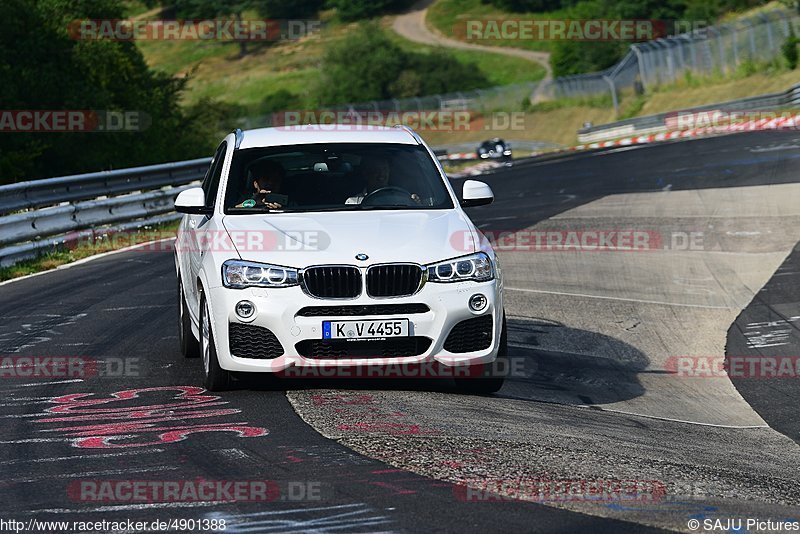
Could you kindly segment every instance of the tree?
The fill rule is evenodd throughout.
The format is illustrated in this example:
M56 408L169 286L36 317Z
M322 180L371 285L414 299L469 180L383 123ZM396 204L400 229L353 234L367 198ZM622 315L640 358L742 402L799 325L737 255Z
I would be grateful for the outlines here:
M369 23L362 26L329 49L323 59L322 81L318 89L319 99L322 104L335 104L420 96L486 87L490 82L473 66L460 63L449 53L442 51L426 54L407 52L389 39L377 24Z
M290 1L284 0L262 0L261 5L266 16L279 19L300 19L315 16L325 3L325 0L294 0Z
M554 76L563 76L602 70L613 65L619 60L629 44L617 41L592 41L561 40L552 42L550 60ZM604 3L596 0L590 0L578 3L567 10L564 18L570 20L582 20L612 18L617 17L609 14L608 9Z
M119 0L73 1L68 3L61 0L4 0L0 5L0 16L8 25L0 38L0 110L80 110L135 111L150 118L151 126L141 131L118 132L0 133L0 181L7 183L15 181L198 157L214 150L208 129L219 127L219 109L210 104L184 112L178 105L179 96L185 82L151 71L134 43L105 40L73 40L67 34L68 24L77 19L121 19L122 11Z
M502 10L520 13L526 13L548 11L559 9L563 7L566 2L559 0L484 0L483 3L491 4Z
M793 29L790 24L790 34L782 46L782 52L787 62L790 69L793 70L797 67L798 61L798 45L800 41L795 34Z
M336 8L339 18L346 21L352 21L368 19L383 15L389 13L398 12L410 6L412 2L411 0L329 0L329 6Z
M330 48L323 58L322 75L323 79L320 88L320 98L323 103L336 103L386 99L390 97L389 87L396 79L398 74L404 70L405 54L399 47L388 39L376 24L363 27L347 36L340 42Z
M176 16L181 19L211 19L221 17L232 17L237 21L241 22L245 11L249 9L263 10L266 2L262 0L175 0L174 5ZM247 40L239 40L238 42L240 49L239 57L244 57L247 53Z

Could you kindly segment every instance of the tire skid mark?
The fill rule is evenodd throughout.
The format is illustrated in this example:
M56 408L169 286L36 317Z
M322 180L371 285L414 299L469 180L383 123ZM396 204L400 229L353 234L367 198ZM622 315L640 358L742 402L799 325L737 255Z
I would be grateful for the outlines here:
M33 424L40 425L56 424L56 427L38 428L40 432L61 433L71 440L73 447L91 449L137 448L168 444L182 441L192 434L211 432L232 432L242 438L261 437L269 434L266 428L252 426L243 421L229 422L192 422L198 419L225 417L242 413L239 408L220 408L229 403L218 396L208 394L203 388L191 386L163 386L127 390L114 392L103 398L93 393L74 393L51 398L49 402L55 405L44 410ZM167 402L148 403L147 395L169 395Z
M404 420L409 416L401 411L394 410L390 411L381 409L375 402L374 395L354 393L333 393L331 394L315 394L311 396L312 406L328 411L332 411L332 417L341 422L336 427L339 431L347 433L386 433L392 435L436 435L440 433L437 429L423 427L418 424Z

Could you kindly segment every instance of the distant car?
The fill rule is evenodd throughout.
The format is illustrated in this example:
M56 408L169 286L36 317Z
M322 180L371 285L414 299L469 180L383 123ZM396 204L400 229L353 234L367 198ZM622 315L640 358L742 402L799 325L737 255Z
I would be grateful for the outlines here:
M495 138L485 141L480 144L477 150L477 155L479 159L486 160L494 160L502 162L507 166L511 166L513 159L511 146L503 140L499 138Z
M493 392L501 387L504 378L484 371L498 358L505 359L507 343L501 275L493 249L461 208L492 203L493 193L486 183L466 180L460 201L428 146L410 128L398 127L365 131L260 129L230 133L217 150L202 186L181 191L174 206L183 215L175 249L179 291L181 351L185 357L201 356L207 390L228 388L233 373L281 372L291 368L374 364L377 360L390 365L423 364L472 367L480 372L456 378L456 385L468 391Z

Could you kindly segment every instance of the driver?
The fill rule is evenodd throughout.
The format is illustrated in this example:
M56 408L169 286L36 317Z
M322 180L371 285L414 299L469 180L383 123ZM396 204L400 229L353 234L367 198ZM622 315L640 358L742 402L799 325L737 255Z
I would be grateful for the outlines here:
M360 204L367 195L377 190L388 186L390 171L388 163L384 160L365 157L360 166L361 174L366 177L366 186L361 192L354 196L348 198L344 204Z

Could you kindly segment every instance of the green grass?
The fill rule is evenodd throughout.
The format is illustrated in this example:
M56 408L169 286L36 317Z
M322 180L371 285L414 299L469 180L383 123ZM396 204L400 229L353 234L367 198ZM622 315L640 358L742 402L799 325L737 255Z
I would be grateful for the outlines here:
M126 18L133 18L138 16L150 10L143 1L137 0L125 0L122 5L123 7L123 16Z
M186 105L192 105L205 97L240 106L246 114L262 112L262 103L267 96L280 90L285 90L297 95L304 106L312 108L315 104L314 89L320 78L319 66L328 40L338 33L337 29L328 29L325 36L306 38L298 41L281 43L258 43L249 45L249 54L239 58L239 47L236 43L175 41L144 41L137 43L151 68L173 75L189 77L183 101Z
M601 95L591 98L548 101L527 106L521 130L486 130L483 123L477 121L468 129L452 132L422 132L424 139L434 146L443 144L475 142L494 136L524 140L547 141L567 146L577 144L577 132L586 121L598 125L627 118L655 114L751 96L784 91L797 82L799 72L776 67L766 72L761 72L747 76L738 71L727 78L716 75L705 77L692 76L670 85L656 88L644 95L638 96L629 90L620 93L620 116L615 116L609 95Z
M470 20L492 19L529 20L534 18L539 19L553 19L564 18L564 14L559 11L532 13L509 13L501 10L490 4L485 4L480 0L437 0L428 10L426 21L428 25L447 37L465 41L465 21ZM477 40L471 39L470 43L492 46L501 46L539 51L550 51L550 41L495 39Z
M471 65L483 74L485 78L489 81L491 86L498 86L537 81L544 77L545 71L543 67L526 59L490 53L453 49L443 49L461 63ZM402 48L409 51L428 54L437 48L408 41L387 28L387 35Z
M319 106L315 90L320 82L320 68L323 55L332 42L343 37L354 28L353 24L341 24L329 13L322 13L323 27L319 34L296 41L249 44L249 54L240 58L237 43L185 41L138 41L138 45L150 67L174 76L190 76L182 102L187 105L195 104L205 97L236 105L242 116L257 116L269 111L264 104L265 97L284 89L298 97L297 107L312 109ZM544 69L526 60L489 53L446 50L458 61L469 65L480 71L489 82L489 86L514 84L538 80L544 76ZM422 53L429 53L435 48L407 41L389 30L391 18L385 17L382 22L388 36L406 50ZM256 17L255 13L244 15Z
M60 266L101 253L120 249L129 246L167 237L175 233L178 227L178 222L175 222L146 228L128 233L116 234L113 239L99 238L91 242L80 242L70 249L56 249L37 258L22 261L12 266L0 268L0 282L11 279L54 269Z

